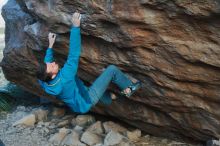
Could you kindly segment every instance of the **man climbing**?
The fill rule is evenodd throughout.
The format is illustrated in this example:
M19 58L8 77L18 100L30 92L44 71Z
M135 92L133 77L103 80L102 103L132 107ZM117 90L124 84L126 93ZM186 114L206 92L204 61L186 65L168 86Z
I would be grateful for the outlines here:
M99 100L103 103L107 105L111 104L112 100L116 98L114 94L107 91L108 86L112 82L116 84L121 90L121 94L129 98L137 89L141 87L141 83L139 81L134 83L123 74L117 67L113 65L109 65L90 87L85 86L83 82L79 78L77 75L78 65L80 56L81 44L80 27L80 23L81 15L77 12L71 17L72 27L70 33L70 44L68 57L66 62L60 70L58 64L53 61L53 52L52 48L56 38L56 35L50 32L48 36L49 42L49 46L46 51L46 55L44 59L44 63L38 67L37 76L39 82L41 86L45 91L47 93L55 96L60 99L70 107L74 112L81 113L85 113L89 111L92 106L96 105Z

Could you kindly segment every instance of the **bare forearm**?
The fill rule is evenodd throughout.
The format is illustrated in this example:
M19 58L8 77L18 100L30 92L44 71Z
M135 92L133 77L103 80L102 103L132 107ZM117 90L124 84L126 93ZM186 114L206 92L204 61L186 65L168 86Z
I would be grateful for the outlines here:
M48 48L53 48L53 44L49 44Z
M55 42L56 36L56 34L50 32L48 35L49 45L46 51L46 54L44 60L45 63L50 63L54 61L53 58L53 49L52 49Z

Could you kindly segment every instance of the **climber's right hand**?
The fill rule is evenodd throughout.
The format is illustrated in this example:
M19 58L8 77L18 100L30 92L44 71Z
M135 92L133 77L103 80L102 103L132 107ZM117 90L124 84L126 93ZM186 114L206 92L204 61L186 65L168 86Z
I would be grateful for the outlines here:
M79 27L80 25L81 14L77 12L75 12L72 16L71 21L73 26L75 27Z
M56 35L55 33L51 33L51 31L48 35L49 44L49 48L52 48L54 43L55 43Z

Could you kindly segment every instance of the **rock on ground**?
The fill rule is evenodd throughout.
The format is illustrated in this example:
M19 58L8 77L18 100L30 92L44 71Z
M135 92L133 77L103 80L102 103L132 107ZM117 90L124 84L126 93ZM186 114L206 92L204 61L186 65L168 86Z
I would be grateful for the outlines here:
M97 122L89 126L86 130L87 131L89 131L93 133L98 134L100 135L104 133L104 130L103 130L101 121L97 121Z
M66 111L65 108L63 108L53 107L52 114L54 116L60 117L64 116Z
M83 146L87 146L84 144L79 140L80 136L78 132L74 131L73 131L65 137L61 144L62 145L73 146L71 145Z
M137 129L133 131L126 131L125 136L126 134L126 138L127 137L132 141L137 141L141 136L141 131L138 129Z
M45 110L40 108L38 109L33 112L35 115L37 121L43 121L47 119L47 116L49 111L47 110Z
M5 144L7 146L33 146L31 145L38 146L53 146L57 145L64 146L71 146L75 144L79 146L84 146L93 144L97 146L105 146L108 144L113 144L118 143L117 146L132 146L136 145L153 146L151 145L160 146L201 146L199 145L192 145L180 142L170 140L162 138L151 137L147 135L141 137L135 142L131 141L128 137L123 136L117 132L113 131L99 135L100 130L97 131L92 128L97 127L103 126L103 121L98 121L92 125L83 127L77 126L73 127L70 123L61 128L58 127L57 124L70 118L75 118L75 116L71 114L65 115L64 114L62 118L48 114L48 118L44 121L37 121L37 123L31 126L18 125L14 127L11 125L18 120L26 115L30 115L36 109L32 107L25 108L19 106L16 110L11 113L0 113L0 135L1 139ZM123 127L122 125L111 121L112 124L117 125ZM136 130L130 130L135 133ZM50 109L48 113L51 113ZM91 131L87 130L91 128ZM128 127L129 129L132 127ZM71 122L71 120L68 121Z
M35 124L36 120L36 118L34 114L29 114L31 115L28 115L19 120L15 122L12 126L22 125L29 126L33 126Z
M84 126L88 126L94 123L95 123L96 120L95 119L92 115L78 115L77 117L72 120L72 125L75 125L76 127L76 125L84 127Z
M113 131L123 133L127 131L128 130L124 127L118 124L111 121L106 121L108 122L104 122L103 124L104 130L105 128L105 133L107 133L111 131Z
M105 137L104 141L104 145L108 145L106 146L111 145L116 145L120 143L123 137L123 136L118 133L114 131L112 131L108 132L108 133Z
M81 137L81 141L89 145L94 145L102 143L102 141L103 141L101 136L96 134L89 131L87 131L83 133Z
M71 132L70 129L61 128L59 131L59 132L52 136L51 137L49 140L49 142L50 142L56 145L60 145L63 140L67 134L69 134Z

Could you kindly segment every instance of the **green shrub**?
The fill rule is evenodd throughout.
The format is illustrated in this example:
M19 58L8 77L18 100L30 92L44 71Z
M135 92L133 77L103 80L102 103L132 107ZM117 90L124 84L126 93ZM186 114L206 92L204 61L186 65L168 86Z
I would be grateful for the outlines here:
M13 105L15 102L14 98L7 94L8 93L0 92L0 111L8 111L12 109Z

